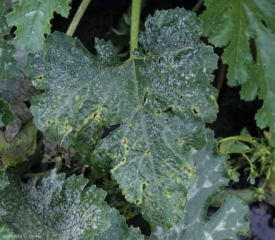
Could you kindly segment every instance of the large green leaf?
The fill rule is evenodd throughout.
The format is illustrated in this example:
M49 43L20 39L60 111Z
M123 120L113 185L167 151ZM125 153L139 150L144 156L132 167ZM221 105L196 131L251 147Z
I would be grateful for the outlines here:
M227 77L229 85L233 86L242 84L241 96L246 100L253 100L258 95L260 99L264 99L264 105L256 115L257 125L262 128L269 126L271 129L271 143L275 145L275 120L274 116L275 108L275 98L274 94L275 88L274 80L275 78L273 62L275 58L275 0L244 0L240 1L230 0L206 0L205 3L207 9L201 16L203 23L204 35L208 37L210 43L218 47L225 47L222 57L223 62L229 65Z
M120 215L118 211L114 210L111 211L110 218L111 226L105 231L95 237L95 240L143 240L145 236L141 235L141 234L139 229L132 227L132 225L129 229L128 227L123 216Z
M205 145L205 122L212 122L216 116L217 106L215 101L216 91L210 84L213 78L211 73L216 66L217 59L211 48L204 45L199 39L201 35L201 25L199 19L194 14L181 9L157 12L154 17L149 17L146 22L146 31L140 35L141 48L135 52L135 57L123 63L119 62L111 44L97 40L97 56L91 55L78 41L58 33L51 35L46 41L46 55L38 54L30 58L30 66L26 73L32 80L35 86L44 90L43 94L33 99L31 108L35 122L39 129L61 136L63 144L74 148L87 159L91 158L94 164L111 169L112 176L117 180L127 200L138 205L145 217L153 224L168 228L180 220L186 201L186 194L192 185L195 175L194 169L193 150L201 148ZM117 124L121 125L104 139L98 143L104 129Z
M7 15L7 21L9 26L15 26L18 28L15 32L16 36L15 40L15 44L19 46L23 50L32 53L40 51L44 49L44 34L50 34L51 30L51 26L50 21L53 17L54 12L61 14L63 17L67 17L69 13L70 8L68 4L68 0L48 0L44 1L38 0L20 0L19 4L14 5L14 11Z
M205 148L197 152L196 157L197 180L188 194L188 202L185 208L182 220L168 231L166 231L159 227L156 227L153 231L150 239L155 240L230 240L237 240L237 234L246 234L249 229L249 222L247 221L248 207L239 198L232 196L228 196L217 213L210 218L206 217L206 210L214 195L218 193L222 187L223 187L228 183L228 179L224 177L226 168L226 159L217 155L212 153L212 147Z
M30 180L26 184L19 181L14 176L9 187L5 188L1 195L4 200L7 213L2 219L4 223L18 235L22 236L22 238L27 238L30 236L38 236L35 238L46 239L70 240L93 239L97 235L107 229L110 225L109 216L111 209L104 200L106 193L94 186L84 189L88 181L82 176L72 176L66 179L64 174L57 174L56 170L52 170L48 175L40 179L36 177Z
M8 103L4 100L0 98L0 127L2 127L10 123L14 122L17 118L11 107L9 103Z

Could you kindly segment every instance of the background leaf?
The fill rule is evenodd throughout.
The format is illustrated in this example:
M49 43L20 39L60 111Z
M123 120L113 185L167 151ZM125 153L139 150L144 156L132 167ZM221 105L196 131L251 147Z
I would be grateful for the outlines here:
M49 0L45 1L35 0L20 0L19 4L14 5L14 11L7 15L7 21L9 26L16 26L17 30L15 31L16 37L14 40L15 44L19 46L23 50L27 51L28 53L32 53L44 50L44 34L51 34L50 21L53 17L54 12L61 14L61 16L66 17L68 16L70 8L67 0Z
M56 33L47 38L46 45L47 50L45 55L37 54L30 59L30 65L26 72L36 87L45 90L43 94L33 99L31 108L36 125L43 131L49 131L56 135L61 135L63 144L73 147L83 156L92 160L93 164L98 164L103 167L111 168L112 175L119 184L127 200L138 205L144 217L154 225L160 225L167 229L180 220L186 201L186 194L191 187L195 176L193 154L193 150L201 148L205 145L205 123L215 120L217 110L216 91L210 84L213 78L211 74L216 65L217 58L210 47L205 46L199 39L201 32L200 20L193 14L181 8L169 11L162 11L147 19L145 25L147 29L140 37L142 47L136 51L136 57L120 64L111 44L98 40L96 46L97 56L90 55L79 42L62 34ZM98 143L106 127L119 124L121 126Z
M275 123L273 114L275 111L274 103L275 99L274 94L274 80L275 76L273 68L273 60L275 57L275 0L245 0L239 1L229 0L223 0L219 1L213 0L205 0L206 9L201 16L203 23L204 35L208 37L209 42L213 44L217 47L225 47L222 57L223 62L229 65L227 77L229 86L242 85L241 97L246 100L253 100L257 96L264 101L263 107L258 112L256 116L257 124L260 128L271 127L271 144L275 145Z
M9 185L9 181L6 175L4 170L0 170L0 192L3 191L4 188ZM1 198L0 205L0 215L6 214L5 213L5 212L2 200ZM1 229L0 231L1 233ZM4 231L4 228L3 229Z
M9 0L1 0L0 3L0 36L1 38L5 35L9 34L11 27L9 27L6 20L6 16L5 15L7 14L10 7Z
M17 65L16 61L13 57L12 55L15 51L15 50L14 46L6 42L5 40L1 39L0 40L0 80L2 85L2 81L5 81L9 79L16 74L17 69Z
M10 123L14 122L17 118L11 107L9 103L8 103L4 100L0 98L0 127L2 127Z
M210 218L206 217L207 208L213 197L228 183L228 179L225 178L226 164L226 158L212 153L213 146L211 143L211 138L209 138L209 146L197 152L196 157L197 180L188 194L188 202L185 209L182 220L168 231L164 231L161 227L157 227L154 229L150 239L159 240L171 240L169 239L180 240L184 239L193 240L238 240L237 235L241 233L246 234L249 229L249 222L247 221L248 207L238 198L231 195L227 197L217 213Z
M98 234L102 232L110 226L109 216L111 209L104 200L106 193L102 190L98 189L94 186L84 189L88 181L82 176L72 176L66 179L64 174L57 174L55 170L51 170L48 175L40 179L36 177L30 180L26 184L21 182L14 177L11 180L11 185L3 191L1 195L4 201L7 213L3 218L3 222L17 234L26 237L35 235L42 239L57 239L61 240L88 239L92 239Z
M220 153L224 155L228 154L237 153L244 153L248 150L250 149L249 146L242 142L235 139L231 139L231 140L224 141L220 143Z
M117 210L113 210L110 214L110 219L111 225L108 229L97 236L96 235L95 240L142 240L145 238L141 234L139 229L132 226L129 229L128 227L123 216L121 216L119 212Z

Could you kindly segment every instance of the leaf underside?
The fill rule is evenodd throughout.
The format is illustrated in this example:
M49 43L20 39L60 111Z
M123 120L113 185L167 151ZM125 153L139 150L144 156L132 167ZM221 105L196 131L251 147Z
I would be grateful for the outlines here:
M188 202L185 208L182 220L167 231L157 226L153 231L150 239L155 240L181 240L185 239L190 240L238 240L238 234L246 234L249 229L249 223L247 219L248 211L247 205L240 199L231 195L227 197L219 210L210 218L206 218L206 213L207 207L215 194L219 193L221 188L228 184L228 179L223 176L226 168L226 159L212 153L212 148L210 143L209 146L197 152L196 157L197 180L188 194Z
M19 181L14 177L10 179L11 184L1 193L7 214L2 217L4 223L17 234L25 238L36 235L37 238L46 239L72 240L77 239L93 239L98 234L104 231L110 227L109 216L111 209L104 200L106 193L94 186L84 189L88 180L81 176L72 176L66 179L64 174L57 174L55 170L51 170L48 175L40 179L37 177L32 179L26 184Z
M245 0L239 1L229 0L206 0L205 3L207 10L200 16L203 23L204 35L208 37L209 42L218 47L225 47L222 57L223 62L229 65L227 77L229 86L242 85L241 97L246 100L253 100L257 96L264 101L263 107L258 112L256 116L257 124L260 128L270 127L271 131L271 142L274 146L275 142L275 123L274 119L275 105L275 97L274 93L275 89L275 75L274 71L275 47L275 0Z
M115 53L112 44L96 40L97 56L91 55L78 41L56 32L46 39L46 54L37 54L30 58L29 67L26 72L36 87L45 90L43 94L33 99L31 110L34 116L34 120L39 129L60 136L63 145L75 148L83 157L90 159L92 163L105 168L111 168L112 176L119 184L128 201L137 204L143 214L152 224L169 228L180 220L186 201L186 196L193 183L195 176L193 153L195 149L201 149L205 144L205 123L215 120L217 110L216 99L216 91L210 84L213 78L211 74L216 67L217 58L210 47L205 46L199 39L201 35L201 24L194 14L181 9L166 11L157 11L153 17L149 17L145 23L146 31L140 34L141 49L136 50L134 58L121 63ZM105 129L113 125L120 126L101 141L100 139Z
M15 33L17 37L14 40L15 44L19 46L20 49L24 50L29 53L34 53L40 51L44 49L44 34L51 34L51 26L50 21L53 17L54 11L64 17L67 17L69 13L70 7L68 4L68 0L49 0L45 1L35 0L21 0L19 4L14 5L14 9L6 18L9 26L17 26Z

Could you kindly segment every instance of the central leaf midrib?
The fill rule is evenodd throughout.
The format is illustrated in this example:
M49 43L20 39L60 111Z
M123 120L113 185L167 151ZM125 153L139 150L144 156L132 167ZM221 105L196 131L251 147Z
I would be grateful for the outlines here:
M138 105L137 112L139 111L141 115L141 122L143 135L145 139L146 145L146 147L148 147L147 144L149 141L147 130L145 128L143 109L142 102L143 104L144 95L141 101L140 97L140 93L138 83L137 73L136 64L136 60L134 59L132 60L133 68L133 75L136 98L139 106ZM148 149L148 158L151 164L153 170L152 174L154 175L154 185L158 186L157 185L155 181L156 176L155 169L154 165L151 160L152 159L151 150L152 149ZM142 197L141 201L144 197L144 196L142 193Z

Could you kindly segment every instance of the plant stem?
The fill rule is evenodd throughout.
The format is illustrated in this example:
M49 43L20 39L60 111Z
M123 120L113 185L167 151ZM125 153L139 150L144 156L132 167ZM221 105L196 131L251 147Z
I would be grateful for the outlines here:
M197 12L200 8L201 6L204 2L204 0L199 0L195 6L194 6L192 10L193 12Z
M141 1L143 0L133 0L132 3L132 8L131 25L131 29L130 46L130 57L133 58L134 56L133 54L134 50L138 47L138 39L139 23L140 17Z
M89 4L91 0L82 0L82 1L72 21L70 24L70 25L66 33L69 36L73 36L74 33L81 19Z

